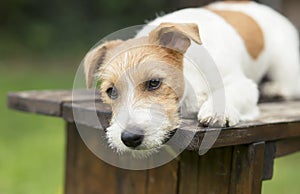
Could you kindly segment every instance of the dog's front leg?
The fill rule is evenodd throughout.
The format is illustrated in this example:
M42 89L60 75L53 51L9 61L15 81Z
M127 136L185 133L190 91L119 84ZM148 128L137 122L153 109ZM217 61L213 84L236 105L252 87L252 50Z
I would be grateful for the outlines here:
M213 91L213 93L202 105L198 113L198 119L200 123L204 126L215 127L229 127L235 125L239 122L243 120L247 120L254 119L259 114L259 110L257 105L259 94L256 84L251 80L243 76L238 77L234 76L231 76L224 80L224 89L220 90ZM214 93L219 93L219 95L214 95Z

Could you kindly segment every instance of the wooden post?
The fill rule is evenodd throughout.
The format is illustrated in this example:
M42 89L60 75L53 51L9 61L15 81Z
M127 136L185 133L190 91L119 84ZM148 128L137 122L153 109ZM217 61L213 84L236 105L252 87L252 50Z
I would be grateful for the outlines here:
M233 150L232 165L232 171L230 187L230 194L260 194L261 192L263 177L263 170L264 162L265 146L264 141L260 143L256 143L248 145L235 146Z
M65 186L65 194L91 194L95 193L112 194L148 194L152 193L159 194L204 194L208 193L227 194L232 194L236 193L241 194L260 194L263 173L264 157L264 143L253 144L246 146L238 146L213 149L203 156L198 156L197 152L193 151L184 151L180 156L180 160L175 160L163 166L154 169L137 171L121 169L110 165L97 158L86 146L82 140L78 132L74 123L67 123L67 150Z
M82 140L78 132L74 123L67 123L67 153L66 164L65 187L65 193L68 194L132 194L148 194L152 193L159 194L175 194L177 190L177 183L178 179L177 175L178 167L178 161L175 160L161 167L149 170L134 171L121 169L110 165L97 158L86 146Z

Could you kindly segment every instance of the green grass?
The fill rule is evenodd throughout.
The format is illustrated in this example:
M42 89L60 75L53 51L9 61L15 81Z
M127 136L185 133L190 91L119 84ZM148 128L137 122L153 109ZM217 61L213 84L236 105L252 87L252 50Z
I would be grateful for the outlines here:
M34 66L29 62L23 62L20 60L15 60L10 63L0 64L0 116L1 120L0 129L0 194L60 194L63 190L64 164L65 138L64 133L64 123L61 119L42 116L14 111L6 109L6 94L10 91L50 89L68 89L72 88L72 82L76 66L79 62L78 58L72 58L73 62L71 61L56 63L52 61L46 63L42 61L33 62ZM273 180L264 182L263 189L263 194L296 194L300 193L300 153L275 160L275 172Z
M285 157L279 158L275 160L275 164L274 173L273 179L270 181L265 181L263 185L263 194L299 194L300 192L300 153L298 153Z
M62 193L63 189L65 136L64 135L64 123L61 119L18 112L6 109L6 95L9 91L49 89L56 89L71 88L73 79L72 71L68 74L65 67L61 72L57 66L54 68L42 64L41 66L30 66L23 64L16 66L5 65L1 64L0 69L0 78L1 82L0 97L0 116L1 120L0 129L0 194L57 194Z

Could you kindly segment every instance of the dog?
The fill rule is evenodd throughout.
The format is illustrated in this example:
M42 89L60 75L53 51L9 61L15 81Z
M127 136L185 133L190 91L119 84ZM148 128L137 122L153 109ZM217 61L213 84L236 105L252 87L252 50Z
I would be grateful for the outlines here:
M183 9L157 18L149 23L138 32L135 38L127 40L115 40L106 42L93 48L85 57L83 62L88 89L92 86L95 80L101 82L100 91L103 102L110 104L112 108L112 120L106 132L109 145L119 153L129 152L151 154L160 148L180 124L180 108L184 107L184 111L189 115L193 115L203 126L223 128L233 126L242 121L255 119L259 114L258 102L259 96L258 86L262 79L267 75L271 80L262 87L262 94L269 96L281 96L286 99L292 99L300 96L300 82L299 39L297 30L286 18L267 6L252 1L247 2L219 2L210 4L204 7ZM203 81L203 76L193 68L186 56L198 57L198 63L194 65L201 67L209 65L199 52L199 46L203 46L207 50L214 62L221 78L220 87L207 87ZM212 96L220 90L224 92L224 112L215 111Z

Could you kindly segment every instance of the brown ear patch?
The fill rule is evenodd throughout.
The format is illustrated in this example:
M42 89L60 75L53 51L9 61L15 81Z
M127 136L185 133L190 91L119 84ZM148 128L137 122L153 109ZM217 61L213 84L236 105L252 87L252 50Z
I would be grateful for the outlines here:
M263 50L265 46L264 39L264 35L262 30L258 23L251 17L248 15L238 11L222 10L213 9L209 8L209 10L220 16L236 30L243 40L248 52L253 59L257 59Z
M91 88L93 83L93 76L94 74L104 61L106 57L108 50L110 50L115 47L119 45L124 41L121 40L116 40L112 41L106 42L94 48L86 54L83 64L85 73L86 80L86 84L87 88Z
M149 33L149 40L150 42L158 44L164 47L173 49L178 51L182 53L185 53L188 48L191 44L191 40L198 44L202 44L199 33L199 30L197 24L191 23L161 23L158 27Z

